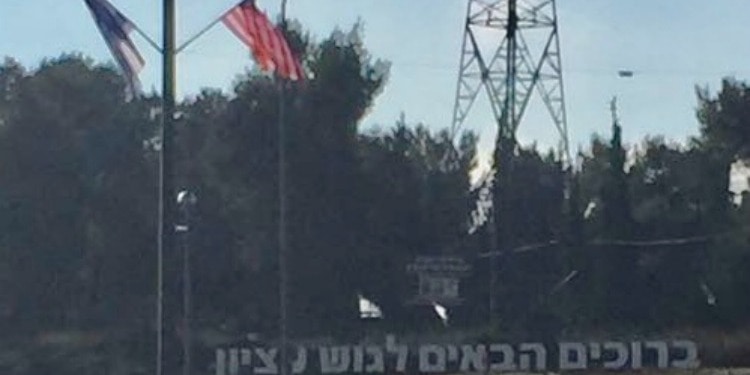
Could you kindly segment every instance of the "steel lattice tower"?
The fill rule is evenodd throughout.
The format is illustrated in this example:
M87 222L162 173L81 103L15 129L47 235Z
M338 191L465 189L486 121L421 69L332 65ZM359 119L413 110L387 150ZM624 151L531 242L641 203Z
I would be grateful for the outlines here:
M560 137L560 154L566 166L570 162L565 108L556 4L556 0L469 0L468 5L452 125L452 131L455 135L463 125L481 91L485 92L489 100L492 112L498 126L498 139L511 140L515 145L515 134L535 90L547 108Z
M492 191L490 206L485 206L491 235L490 242L490 258L489 303L490 323L496 318L497 272L499 258L517 244L509 224L513 219L508 210L504 209L513 198L507 188L510 184L513 166L513 156L517 146L516 133L535 90L546 107L559 135L559 154L565 168L571 164L569 151L556 6L555 0L468 0L467 12L451 134L456 135L463 125L481 91L486 93L498 130L494 153L493 169L483 184Z

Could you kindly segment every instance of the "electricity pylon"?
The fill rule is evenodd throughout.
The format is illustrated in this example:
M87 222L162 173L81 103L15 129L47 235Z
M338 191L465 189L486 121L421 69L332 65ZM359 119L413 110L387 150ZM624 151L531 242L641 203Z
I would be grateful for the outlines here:
M488 98L493 116L498 126L498 139L515 140L515 135L533 94L537 92L547 109L559 136L561 157L566 164L570 162L565 107L556 4L555 0L469 0L467 10L452 126L453 135L463 126L480 92L484 91Z
M494 153L493 178L486 179L493 193L487 216L491 219L488 223L491 239L491 253L504 254L514 245L509 223L512 219L507 208L511 198L508 189L513 168L512 159L517 146L516 133L532 96L536 91L546 107L559 136L559 155L564 167L569 167L571 162L568 141L556 4L555 0L469 0L468 2L451 132L455 136L465 122L476 100L483 90L486 95L498 129ZM496 315L495 290L497 279L498 257L490 256L489 303L490 323L494 321Z

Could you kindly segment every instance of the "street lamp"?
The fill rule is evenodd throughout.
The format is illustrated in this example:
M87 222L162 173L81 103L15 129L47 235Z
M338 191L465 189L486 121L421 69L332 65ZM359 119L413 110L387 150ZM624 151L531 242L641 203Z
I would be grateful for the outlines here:
M182 252L182 277L183 321L182 325L183 329L183 336L182 340L183 344L183 360L182 375L190 375L191 359L191 337L190 324L191 300L190 247L190 240L189 236L190 230L192 210L197 203L197 197L192 191L186 190L181 190L177 195L177 203L180 214L180 220L175 226L175 232L180 233Z

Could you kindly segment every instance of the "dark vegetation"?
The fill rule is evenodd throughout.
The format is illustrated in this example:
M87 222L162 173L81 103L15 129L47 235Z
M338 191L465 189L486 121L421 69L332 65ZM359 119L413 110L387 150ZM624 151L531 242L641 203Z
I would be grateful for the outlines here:
M298 37L297 48L306 47L305 65L315 77L289 91L287 98L290 304L290 332L296 337L334 336L349 340L364 333L357 309L358 293L380 305L385 316L375 329L403 334L444 329L427 310L403 303L416 292L404 265L418 255L458 254L474 264L474 275L462 285L465 303L452 311L451 329L473 329L513 337L538 334L593 331L613 334L669 332L694 327L731 331L750 322L750 199L746 194L738 204L727 188L732 163L750 160L750 86L728 79L716 94L699 89L696 112L701 124L699 135L679 146L653 135L635 147L622 144L620 125L615 123L612 134L597 136L578 155L575 169L566 171L556 155L525 146L514 153L512 175L503 193L509 197L505 217L513 218L502 231L513 234L499 263L497 327L487 327L488 262L477 255L489 251L491 233L488 223L477 225L471 218L482 186L472 186L469 176L476 159L476 137L468 133L453 141L446 131L435 132L400 121L383 131L362 132L359 123L385 85L387 74L366 55L360 42L337 44L332 37L316 44ZM46 61L32 70L7 58L0 66L0 319L4 339L0 353L3 373L75 373L91 366L146 374L152 366L155 308L158 117L151 116L160 99L155 95L125 102L123 81L113 69L73 54ZM278 88L271 78L252 73L240 77L231 93L207 90L179 104L177 187L194 189L200 198L193 220L192 238L196 340L255 332L272 339L277 333L278 299L277 224L278 212ZM554 245L515 254L509 248L556 241ZM554 286L574 270L577 275L559 289ZM565 181L570 181L570 197L565 199Z

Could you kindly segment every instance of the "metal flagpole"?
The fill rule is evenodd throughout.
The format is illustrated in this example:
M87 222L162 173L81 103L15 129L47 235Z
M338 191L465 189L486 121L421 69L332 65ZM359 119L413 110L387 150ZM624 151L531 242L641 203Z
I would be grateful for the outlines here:
M217 24L220 23L227 14L232 11L233 7L228 10L220 15L211 22L206 26L195 34L189 38L179 46L176 48L175 53L179 54L181 52L190 45L210 30Z
M177 202L179 206L180 218L180 224L175 226L175 232L181 232L182 270L182 324L182 375L190 375L192 363L192 338L191 329L192 301L191 253L190 244L191 240L192 226L192 211L197 202L197 197L191 190L181 190L177 195Z
M287 206L286 187L286 147L285 114L285 91L284 82L279 79L279 121L278 128L279 140L278 151L279 163L278 167L279 179L278 185L279 205L278 237L279 247L278 257L279 267L279 305L280 313L279 317L280 345L281 375L287 375L287 338L288 334L287 319L287 273L286 254L287 250L286 215Z
M174 138L175 88L176 55L214 26L225 16L226 12L212 22L177 48L175 41L175 0L163 0L163 46L161 50L163 59L161 150L159 160L159 184L160 194L159 198L157 256L157 313L156 319L157 341L156 375L165 375L165 368L170 359L165 354L165 342L167 330L165 304L165 257L170 249L174 249L174 232L176 200L174 184L173 158ZM287 278L286 254L287 250L286 217L287 205L286 184L285 84L283 80L279 77L279 143L278 147L279 167L279 183L278 187L279 205L278 239L279 243L279 269L280 345L281 375L288 375ZM282 0L281 11L282 24L285 24L287 0Z
M278 126L279 142L278 146L279 164L279 180L278 184L279 204L278 238L279 246L279 306L280 312L279 317L280 351L281 370L280 375L288 375L288 329L287 322L288 318L287 291L287 262L286 255L287 251L286 214L287 207L286 186L286 152L285 109L285 84L284 80L277 76L277 81L279 85L279 109ZM287 0L282 0L281 7L281 24L285 26L286 18L286 6Z
M175 0L163 0L163 44L162 55L163 59L161 147L159 161L159 186L160 192L159 203L157 261L158 265L157 276L157 352L156 375L164 375L165 360L164 349L165 334L164 277L164 271L165 265L164 258L166 251L173 249L173 221L175 202L173 182L173 170L171 156L173 145L174 111L175 105Z

